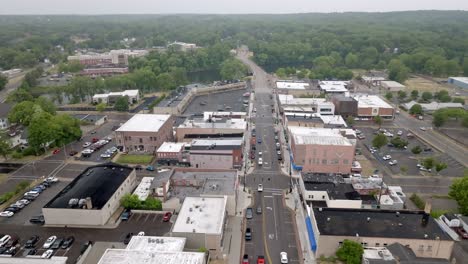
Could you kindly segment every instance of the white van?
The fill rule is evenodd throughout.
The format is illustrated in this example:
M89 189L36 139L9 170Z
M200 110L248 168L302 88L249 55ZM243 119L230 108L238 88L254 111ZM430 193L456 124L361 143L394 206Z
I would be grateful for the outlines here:
M11 236L7 235L6 235L1 238L0 239L0 247L2 247L6 244L8 243L8 242L11 238Z

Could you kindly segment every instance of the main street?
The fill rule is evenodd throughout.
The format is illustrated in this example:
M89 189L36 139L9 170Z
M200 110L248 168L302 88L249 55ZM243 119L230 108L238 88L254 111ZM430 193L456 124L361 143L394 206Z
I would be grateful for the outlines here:
M252 228L252 240L245 243L244 253L249 255L250 263L255 263L258 256L264 256L267 263L280 263L280 252L284 251L288 253L289 263L299 263L298 246L296 236L297 236L293 222L294 212L287 208L284 202L283 192L289 191L290 181L289 176L281 172L275 143L275 125L271 107L274 103L272 90L270 86L271 82L267 73L253 62L248 59L246 50L239 52L239 59L249 66L253 74L253 86L255 93L255 100L252 107L257 110L253 119L256 130L257 141L261 138L261 143L256 143L256 158L251 166L255 166L254 171L246 177L246 185L251 191L253 195L253 202L252 207L254 212L261 206L263 214L254 214L253 219L247 220L247 227ZM262 151L263 165L258 165L259 151ZM263 192L257 192L258 184L262 184L264 188ZM284 145L284 140L279 141Z

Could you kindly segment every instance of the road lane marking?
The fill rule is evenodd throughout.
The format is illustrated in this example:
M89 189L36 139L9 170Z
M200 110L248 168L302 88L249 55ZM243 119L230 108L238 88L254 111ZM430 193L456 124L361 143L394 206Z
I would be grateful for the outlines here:
M271 258L270 255L267 242L266 237L264 234L263 236L265 251L268 261L268 263L273 263ZM262 226L263 234L267 233L266 232L265 219L265 214L262 214ZM262 198L262 207L265 208L264 201Z
M262 196L265 198L273 198L273 196Z

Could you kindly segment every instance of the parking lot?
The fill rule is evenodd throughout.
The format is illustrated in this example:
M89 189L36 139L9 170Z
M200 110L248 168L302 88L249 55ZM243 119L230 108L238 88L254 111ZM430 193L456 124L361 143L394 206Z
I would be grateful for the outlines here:
M406 134L410 133L405 129L391 128L387 128L387 131L394 134L394 138L398 136L396 132L400 131L402 132L401 139L408 141L407 149L400 149L386 145L374 153L365 152L375 157L378 162L383 166L387 167L393 174L398 174L402 173L401 168L404 167L406 171L402 174L413 175L437 175L434 168L433 168L431 173L420 170L417 166L417 164L422 162L422 160L429 157L433 157L437 161L446 163L448 167L437 174L441 176L459 177L463 176L463 166L446 154L440 152L416 138L417 137L408 138ZM372 139L374 138L376 129L372 128L359 127L359 130L365 135L365 139L358 140L358 146L368 149L372 146ZM416 146L420 146L423 150L420 154L412 154L411 149ZM389 166L389 161L397 160L397 165ZM390 155L392 159L386 160L382 159L385 155ZM388 137L389 143L392 137Z
M247 111L246 107L242 102L247 99L242 95L250 89L242 89L240 90L231 91L227 92L215 93L195 97L184 112L185 115L197 114L201 114L206 111L217 111L236 112Z

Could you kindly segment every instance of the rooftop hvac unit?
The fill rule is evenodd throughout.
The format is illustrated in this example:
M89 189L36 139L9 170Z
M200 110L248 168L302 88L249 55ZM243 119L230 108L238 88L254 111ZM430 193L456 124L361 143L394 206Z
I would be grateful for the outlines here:
M69 208L70 207L74 207L79 204L79 199L77 198L71 198L68 203Z
M187 217L186 222L187 225L190 221L190 217Z
M86 204L86 199L82 199L84 198L80 199L79 198L78 206L81 207L85 206Z
M164 244L164 239L160 239L160 243L163 244Z

